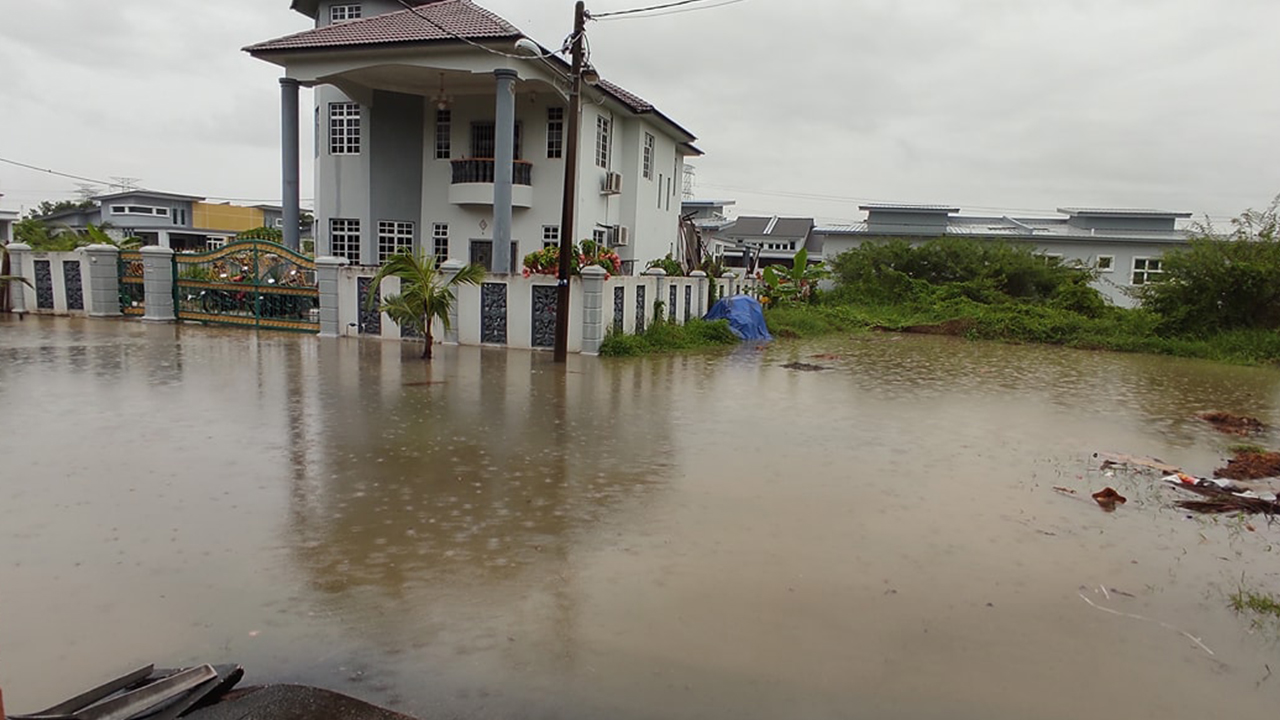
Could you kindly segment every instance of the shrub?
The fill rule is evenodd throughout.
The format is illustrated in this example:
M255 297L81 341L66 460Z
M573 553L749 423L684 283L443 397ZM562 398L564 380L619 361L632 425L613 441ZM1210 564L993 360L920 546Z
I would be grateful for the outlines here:
M990 303L1014 299L1047 301L1060 293L1064 286L1075 285L1084 289L1072 291L1080 302L1082 293L1095 292L1086 285L1093 275L1087 269L1065 266L1054 259L1036 255L1029 246L996 241L942 236L914 247L902 239L865 243L836 257L832 263L839 285L869 300L883 302L919 301L931 286L948 287L948 297L965 297L978 302Z

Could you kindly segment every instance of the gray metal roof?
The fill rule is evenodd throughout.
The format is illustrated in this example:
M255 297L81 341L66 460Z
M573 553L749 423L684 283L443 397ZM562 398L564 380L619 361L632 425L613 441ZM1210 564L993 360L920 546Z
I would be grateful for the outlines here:
M96 201L108 201L127 197L136 196L173 200L196 201L201 201L205 199L204 197L155 191L143 189L135 189L126 191L106 194L93 197L92 199Z
M1192 213L1181 212L1153 209L1127 208L1097 208L1063 207L1057 211L1068 215L1102 217L1138 217L1161 218L1192 218Z
M861 211L923 213L960 213L960 208L946 205L881 203L877 203L858 206Z
M964 237L994 237L1021 240L1037 240L1141 242L1179 243L1187 241L1188 233L1183 230L1127 230L1082 228L1069 225L1067 219L1017 218L1018 224L1013 224L1002 218L954 218L943 229L936 225L913 224L909 223L895 224L880 223L832 224L814 227L814 235L831 236L917 237L959 236Z
M751 236L801 239L807 237L814 225L814 218L787 218L775 216L768 217L758 216L744 216L737 218L734 226L726 233L736 237L746 237Z

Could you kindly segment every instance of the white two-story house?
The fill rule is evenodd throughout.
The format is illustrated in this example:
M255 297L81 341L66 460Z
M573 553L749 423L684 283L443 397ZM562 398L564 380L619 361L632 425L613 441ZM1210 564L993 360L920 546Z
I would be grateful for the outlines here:
M292 7L315 21L314 29L247 47L252 56L285 68L281 83L284 114L286 218L291 200L289 155L298 134L287 118L300 86L315 88L315 196L317 254L344 257L353 263L375 265L404 248L425 249L437 256L481 263L494 272L517 271L525 254L559 243L566 155L568 65L506 21L469 0L414 1L409 8L397 0L294 0ZM628 273L642 271L646 262L675 250L679 230L681 177L685 157L698 154L692 134L641 98L603 80L583 85L573 240L594 239L616 248ZM513 159L509 177L499 169L503 152Z

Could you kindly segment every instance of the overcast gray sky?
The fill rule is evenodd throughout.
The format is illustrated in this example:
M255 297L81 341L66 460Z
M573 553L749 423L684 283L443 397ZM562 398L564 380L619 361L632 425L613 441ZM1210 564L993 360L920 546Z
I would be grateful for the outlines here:
M694 12L589 24L593 62L603 75L644 97L699 136L706 157L697 160L697 197L737 199L739 213L813 215L824 221L858 220L865 201L950 203L974 212L1050 212L1061 206L1159 207L1224 218L1267 203L1280 189L1280 3L1275 0L747 0ZM221 198L279 202L278 69L240 52L243 45L308 28L308 19L289 10L289 0L0 0L0 157L90 178L137 177L143 187ZM555 47L571 28L572 0L479 0L541 43ZM0 205L11 208L74 196L77 182L0 163ZM657 0L590 0L587 9L601 12L652 4ZM304 163L304 197L312 168Z

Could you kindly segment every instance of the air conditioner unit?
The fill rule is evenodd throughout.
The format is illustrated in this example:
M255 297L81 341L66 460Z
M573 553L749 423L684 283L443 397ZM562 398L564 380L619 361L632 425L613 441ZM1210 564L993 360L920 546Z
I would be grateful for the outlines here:
M611 244L616 247L624 247L629 245L630 237L630 232L627 226L613 226L610 230L611 240Z
M615 172L608 172L605 177L603 183L602 194L619 194L622 190L622 174Z

